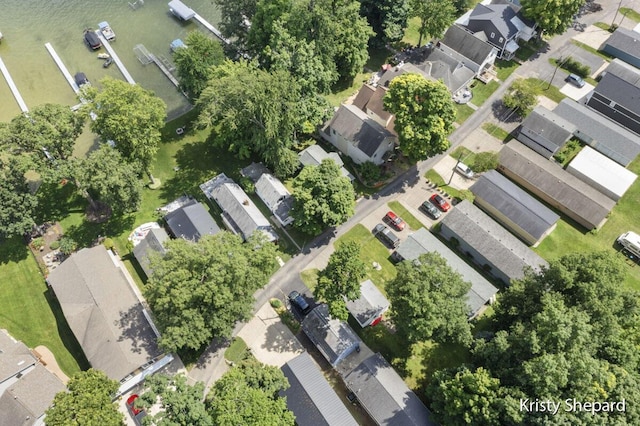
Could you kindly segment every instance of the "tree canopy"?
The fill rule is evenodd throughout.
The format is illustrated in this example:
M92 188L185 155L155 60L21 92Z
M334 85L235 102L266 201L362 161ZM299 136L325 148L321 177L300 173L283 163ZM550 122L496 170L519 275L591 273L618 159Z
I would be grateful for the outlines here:
M148 414L152 419L154 425L161 426L213 426L214 422L207 410L203 401L205 387L203 382L199 382L192 386L187 383L187 377L182 374L171 376L159 373L150 376L145 379L145 391L140 395L141 405L146 408L158 403L160 411L153 415Z
M184 42L187 48L178 48L173 53L173 59L175 63L180 82L181 87L189 96L192 102L198 98L206 86L211 75L212 67L221 64L224 60L224 53L220 42L209 37L200 31L192 31L187 36Z
M360 14L367 18L369 24L376 35L376 39L381 46L402 40L407 23L409 12L409 0L360 0L361 5Z
M586 0L522 0L521 3L524 16L534 21L549 35L555 35L564 33L574 20L574 16L578 13L581 7L585 4Z
M267 243L258 232L244 245L240 237L223 231L213 236L205 236L196 243L178 239L167 242L167 253L163 258L151 258L152 274L145 288L145 295L154 313L162 335L159 342L166 351L197 350L216 337L228 337L236 321L248 319L252 311L253 293L266 283L275 266L277 250L273 244Z
M387 284L386 289L391 306L391 316L399 334L410 344L432 339L439 343L450 342L459 343L467 346L472 342L471 327L468 321L468 310L466 295L471 287L470 283L464 281L461 275L453 270L437 252L430 252L419 257L418 262L404 261L397 265L397 277Z
M330 255L327 267L319 273L319 277L317 286L314 291L316 297L327 302L332 317L346 321L348 318L349 313L346 306L345 299L350 300L355 300L359 298L361 294L360 289L360 284L366 275L366 264L360 259L361 246L357 242L351 241L340 243L334 252Z
M67 385L68 391L62 391L56 394L52 405L46 412L46 424L53 426L66 426L70 425L87 426L95 425L114 426L124 425L124 417L118 410L112 399L119 386L118 382L110 379L101 371L90 369L76 374L69 380Z
M530 113L537 102L537 95L535 87L533 87L531 83L523 79L517 79L512 85L507 93L503 97L503 104L508 108L516 110L519 115L523 117L527 116Z
M411 15L420 18L421 22L419 29L419 40L418 45L420 46L424 37L428 35L432 38L439 38L443 35L445 31L455 20L457 11L456 6L452 0L409 0Z
M316 235L326 228L337 226L343 223L354 214L355 204L355 192L348 178L342 176L339 166L332 159L325 159L319 166L306 166L293 181L293 191L294 205L291 213L294 219L294 226L309 234Z
M453 129L453 125L456 115L450 92L442 82L428 80L417 74L408 73L397 77L392 80L383 101L385 109L395 115L395 130L398 134L400 149L406 156L415 161L422 160L444 152L450 145L447 137Z
M33 218L37 205L37 197L32 194L25 175L25 167L15 158L4 161L0 160L0 236L7 237L16 236L20 236L31 230L35 222Z

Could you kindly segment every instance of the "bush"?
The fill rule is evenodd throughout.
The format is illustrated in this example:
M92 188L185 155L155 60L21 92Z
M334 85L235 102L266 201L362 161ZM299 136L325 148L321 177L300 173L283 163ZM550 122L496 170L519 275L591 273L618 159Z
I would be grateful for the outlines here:
M69 255L74 252L77 248L77 243L72 239L68 237L62 237L60 241L60 252L64 254L65 255Z
M281 300L275 298L270 300L270 304L272 307L273 308L277 310L278 309L282 307L282 305L283 305Z
M44 239L40 237L32 240L31 245L32 245L34 249L39 250L44 246Z
M378 182L382 175L380 167L374 164L373 162L367 161L358 166L358 171L362 179L367 183L374 183Z
M562 61L560 67L570 72L578 75L583 78L588 77L591 73L590 67L582 64L571 57L569 57L563 60L559 59L555 59L556 65L560 61Z
M53 241L49 246L51 250L56 250L60 248L60 242L58 241Z
M103 242L103 244L107 250L111 250L115 247L115 243L114 242L111 238L106 238Z
M498 166L499 162L499 157L498 153L491 151L486 152L477 153L471 166L470 166L474 172L479 173L494 169Z
M246 193L250 194L254 194L255 192L255 186L254 182L250 179L246 177L242 177L239 181L240 186L243 188Z

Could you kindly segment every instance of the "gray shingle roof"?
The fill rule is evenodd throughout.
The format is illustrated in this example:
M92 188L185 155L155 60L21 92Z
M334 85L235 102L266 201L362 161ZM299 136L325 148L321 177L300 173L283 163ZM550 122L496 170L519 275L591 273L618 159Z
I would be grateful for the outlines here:
M551 155L553 154L566 143L576 129L576 126L570 123L549 110L542 106L537 106L523 122L519 131L518 138L522 142L529 146L529 142L520 137L522 133L529 138L533 139L537 144L542 146ZM536 147L529 147L537 151Z
M344 164L338 153L333 152L327 153L319 144L315 144L306 148L298 154L300 162L303 166L311 165L316 166L320 164L324 159L328 158L334 160L341 169L341 174L353 181L356 178L348 172L344 167Z
M427 230L422 228L410 235L397 249L396 254L403 260L415 260L421 255L430 252L437 252L444 258L452 269L461 274L464 280L471 283L472 287L467 294L467 304L469 305L471 316L475 315L481 308L493 298L499 290L478 273L473 267L468 264Z
M196 242L204 235L214 235L220 231L220 229L207 210L203 205L195 200L192 201L178 209L168 213L165 217L166 222L173 235L177 238L181 238Z
M256 163L254 162L249 165L241 170L241 175L250 179L255 183L264 173L270 173L269 169L265 165L261 163Z
M458 25L451 25L447 30L440 42L459 53L471 61L479 65L483 63L490 54L495 48L488 43L476 37L471 33Z
M457 59L450 55L439 49L432 49L426 59L418 64L406 63L401 66L397 66L389 69L383 74L377 84L387 87L394 78L406 73L412 73L420 75L429 80L442 80L451 93L455 93L466 85L475 75L474 71L461 64Z
M621 27L619 27L604 43L602 49L609 45L624 52L629 55L640 58L640 34L634 31Z
M637 68L617 58L610 62L605 71L605 73L611 73L636 86L636 87L640 87L640 69Z
M364 327L384 313L389 308L390 303L371 280L367 280L360 284L360 297L354 301L348 300L346 302L347 309L360 325L360 326Z
M529 267L538 272L541 266L548 266L547 262L530 249L508 231L470 202L466 200L455 206L450 213L445 216L441 223L442 228L447 228L461 240L465 242L475 250L495 267L500 270L511 279L519 279L523 277L525 268Z
M151 228L148 232L144 239L141 241L134 247L133 252L134 256L148 277L151 275L151 271L149 267L149 255L152 251L164 255L166 251L163 244L169 237L165 230L162 228Z
M0 383L17 374L30 366L35 364L36 360L27 346L23 342L16 340L4 329L0 329Z
M143 312L143 307L139 302L120 268L114 263L104 246L100 245L95 247L83 249L73 254L50 273L48 280L55 293L67 321L92 366L106 373L109 378L119 381L142 365L161 354L156 343L157 337Z
M281 181L269 173L265 173L257 180L255 187L256 193L274 215L276 215L283 223L290 218L290 212L293 206L293 198Z
M537 239L541 238L561 217L557 214L505 177L493 169L483 174L479 178L470 188L471 192L477 197L483 200L490 205L515 224Z
M354 426L358 424L349 412L342 401L331 387L316 364L308 353L304 352L281 367L290 384L289 388L280 392L280 395L286 397L288 409L293 412L296 417L296 423L300 425L329 426Z
M625 167L636 158L640 151L640 137L625 129L617 124L585 106L569 99L565 99L552 111L556 114L577 127L575 135L593 148Z
M500 161L500 168L506 170L542 193L571 212L575 217L580 218L595 227L603 221L615 205L615 202L569 173L555 163L545 159L517 141L511 141L501 150Z
M402 379L381 354L377 353L367 358L344 378L348 388L355 393L360 403L375 421L378 425L409 426L431 426L436 424L431 418L431 414L427 408L414 393L410 390Z
M500 34L507 39L512 37L518 32L518 28L510 21L516 16L516 12L508 5L504 4L492 4L486 5L478 3L471 13L470 17L470 21L490 21Z
M395 137L392 133L385 129L366 114L355 106L342 104L339 108L329 123L329 127L350 142L369 157L372 157L383 143L385 143L385 139Z
M594 90L596 92L604 96L609 100L614 102L618 105L622 106L636 114L640 114L640 86L634 84L634 83L625 81L623 78L617 76L612 73L607 72L602 78Z

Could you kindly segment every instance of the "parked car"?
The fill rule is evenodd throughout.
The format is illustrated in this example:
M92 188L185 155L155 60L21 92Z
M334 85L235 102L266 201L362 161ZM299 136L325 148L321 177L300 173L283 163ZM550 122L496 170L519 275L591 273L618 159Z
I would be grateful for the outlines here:
M474 173L472 169L468 166L462 162L458 162L456 166L456 171L465 177L470 179L474 177Z
M438 194L434 194L430 197L430 201L434 204L441 210L445 212L449 211L451 209L451 205L442 197Z
M396 248L400 245L400 240L397 235L394 234L388 227L381 223L375 226L373 230L374 235L384 244L391 248Z
M424 201L421 206L420 209L433 219L436 220L441 217L441 213L431 202L427 201Z
M585 82L581 77L577 75L572 73L567 77L566 81L574 85L579 88L580 88L584 87L585 83Z
M142 419L147 415L145 410L140 408L135 407L135 403L139 396L138 394L133 394L126 400L126 405L129 412L136 425L141 426L142 424Z
M383 220L391 226L397 231L401 231L405 228L406 224L402 219L393 212L389 211L385 216Z
M296 307L302 314L307 314L311 310L311 306L308 303L300 293L296 291L292 291L288 296L289 301L291 305Z

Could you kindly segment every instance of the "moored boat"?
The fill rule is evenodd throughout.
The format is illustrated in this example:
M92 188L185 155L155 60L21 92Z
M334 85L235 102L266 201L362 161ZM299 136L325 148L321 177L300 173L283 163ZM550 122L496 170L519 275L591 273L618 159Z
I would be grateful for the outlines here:
M106 20L98 24L99 29L102 34L106 40L110 41L114 41L116 38L116 36L114 32Z
M92 29L85 29L84 34L84 38L85 42L92 50L96 50L101 48L102 45L99 38L96 34Z

